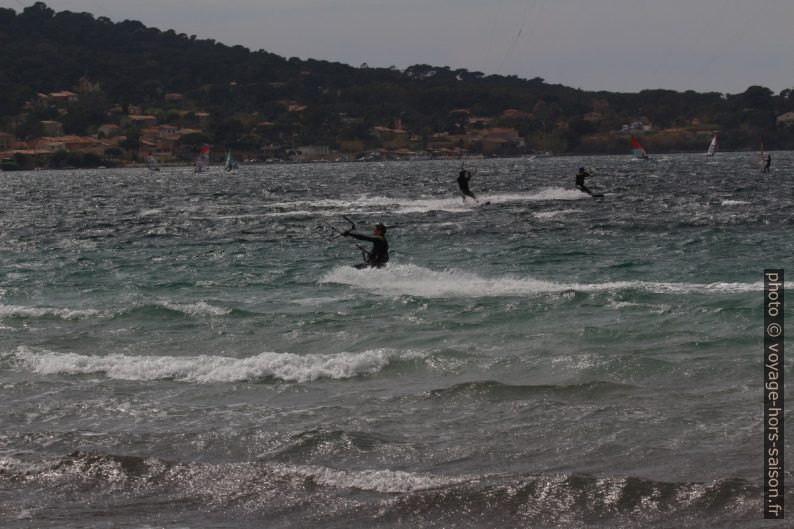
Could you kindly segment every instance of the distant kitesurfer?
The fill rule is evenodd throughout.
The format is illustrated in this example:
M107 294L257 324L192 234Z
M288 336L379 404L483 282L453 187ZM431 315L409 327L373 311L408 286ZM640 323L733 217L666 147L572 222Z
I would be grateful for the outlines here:
M576 188L583 192L587 193L595 198L602 198L604 195L601 193L594 193L584 184L585 178L592 176L586 171L584 167L580 167L575 180Z
M476 201L479 202L479 201L469 188L469 181L472 177L472 174L463 167L461 167L457 180L462 196L464 204L467 196L472 198Z
M383 268L389 260L388 243L385 237L386 231L386 226L381 223L377 223L373 227L372 237L349 230L342 233L342 235L352 237L358 240L367 241L373 243L373 246L369 252L361 248L365 258L365 262L354 266L359 269L368 268Z
M771 154L768 154L766 158L764 168L763 166L762 173L768 173L770 172L771 160Z
M586 171L584 167L580 167L575 179L576 187L581 191L590 194L591 196L595 196L591 190L585 185L585 178L592 176Z

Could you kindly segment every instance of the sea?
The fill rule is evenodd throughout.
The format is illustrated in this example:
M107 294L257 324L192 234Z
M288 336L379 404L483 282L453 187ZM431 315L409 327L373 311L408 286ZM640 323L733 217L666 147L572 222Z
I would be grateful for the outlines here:
M757 153L659 155L646 162L622 156L259 165L195 174L188 168L8 172L0 174L0 524L6 529L93 528L779 528L794 522L763 519L763 270L781 267L794 276L794 152L773 152L772 173L760 175ZM384 269L354 269L362 259L356 240L335 235L353 227L366 234L377 221L386 224L392 261ZM480 202L463 201L455 181L462 164L474 174L470 185ZM596 200L574 188L574 175L582 165L593 175L586 183L606 196ZM791 301L784 316L794 322Z

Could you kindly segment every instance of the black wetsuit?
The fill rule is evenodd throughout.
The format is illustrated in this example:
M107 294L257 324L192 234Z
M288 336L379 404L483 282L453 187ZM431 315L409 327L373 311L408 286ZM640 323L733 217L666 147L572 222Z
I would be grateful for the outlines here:
M576 176L576 187L580 190L589 194L593 197L593 192L585 186L584 182L585 178L591 176L585 171L579 171Z
M346 234L358 240L367 241L373 243L372 249L366 253L365 262L355 266L360 269L366 267L381 268L385 266L389 260L388 243L384 236L370 236L353 232L346 232Z
M771 155L768 155L763 168L762 172L764 173L768 173L770 169L771 163Z
M463 199L465 202L465 197L468 196L476 200L478 199L476 197L469 188L469 181L472 176L470 172L465 170L461 170L457 179L457 182L464 197Z

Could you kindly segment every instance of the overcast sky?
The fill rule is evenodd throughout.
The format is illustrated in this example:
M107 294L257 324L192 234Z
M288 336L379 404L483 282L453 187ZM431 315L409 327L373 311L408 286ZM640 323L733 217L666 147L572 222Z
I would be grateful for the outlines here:
M117 21L134 18L148 25L272 52L288 57L325 59L359 65L404 67L421 63L525 77L542 77L548 81L591 90L636 91L648 88L660 88L737 93L752 85L764 85L776 91L794 87L794 0L517 0L57 0L49 0L45 2L55 10L85 11ZM31 0L0 0L0 6L19 10Z

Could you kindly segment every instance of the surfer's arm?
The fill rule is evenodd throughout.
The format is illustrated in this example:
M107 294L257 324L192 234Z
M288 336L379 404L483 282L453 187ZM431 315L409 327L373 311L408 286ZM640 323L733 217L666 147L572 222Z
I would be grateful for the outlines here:
M345 231L344 235L352 237L358 240L360 240L374 243L377 239L374 237L350 231Z

